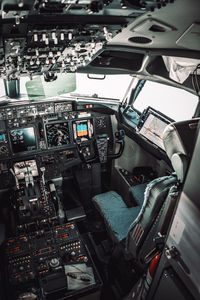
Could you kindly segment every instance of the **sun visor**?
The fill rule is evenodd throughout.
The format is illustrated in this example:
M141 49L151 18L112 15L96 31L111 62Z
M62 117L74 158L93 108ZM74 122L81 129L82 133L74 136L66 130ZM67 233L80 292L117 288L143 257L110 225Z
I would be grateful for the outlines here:
M169 77L173 80L177 82L182 84L196 68L199 63L200 65L200 60L195 59L191 59L182 57L178 57L162 56L164 62L166 67L169 72ZM198 70L198 74L200 75L200 70Z

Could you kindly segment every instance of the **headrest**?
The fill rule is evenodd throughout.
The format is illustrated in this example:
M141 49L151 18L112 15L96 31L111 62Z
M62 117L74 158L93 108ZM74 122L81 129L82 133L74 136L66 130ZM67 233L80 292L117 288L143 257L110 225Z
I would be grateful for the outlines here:
M197 133L198 124L200 120L200 118L196 118L190 120L178 122L174 122L168 125L165 129L163 135L163 141L165 148L167 154L177 175L178 179L182 182L184 178L188 166L193 153L194 148L196 139Z

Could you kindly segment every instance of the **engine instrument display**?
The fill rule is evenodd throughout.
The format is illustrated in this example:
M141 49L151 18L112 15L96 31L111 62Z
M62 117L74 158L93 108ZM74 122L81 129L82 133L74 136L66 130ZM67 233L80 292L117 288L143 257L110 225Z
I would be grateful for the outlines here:
M46 125L46 132L48 147L54 147L66 145L70 143L70 137L69 130L69 126L67 122L61 122L63 123L59 123Z
M17 153L22 152L36 150L36 140L33 126L29 128L25 128L10 130L10 136L13 153Z

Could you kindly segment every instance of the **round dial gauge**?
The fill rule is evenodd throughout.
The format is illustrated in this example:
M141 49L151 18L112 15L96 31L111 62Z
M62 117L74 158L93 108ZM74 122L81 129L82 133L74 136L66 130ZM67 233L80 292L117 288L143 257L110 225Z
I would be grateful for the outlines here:
M46 127L46 132L48 145L49 147L53 147L62 146L70 143L69 127L67 122L64 123L60 123L48 125Z

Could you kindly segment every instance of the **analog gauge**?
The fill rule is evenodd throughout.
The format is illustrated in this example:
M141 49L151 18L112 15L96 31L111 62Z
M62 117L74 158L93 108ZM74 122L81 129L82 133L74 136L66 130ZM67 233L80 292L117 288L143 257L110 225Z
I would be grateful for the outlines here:
M70 143L70 141L69 128L68 123L64 122L65 123L60 123L48 125L46 127L46 133L47 137L48 147L53 147L62 146Z

